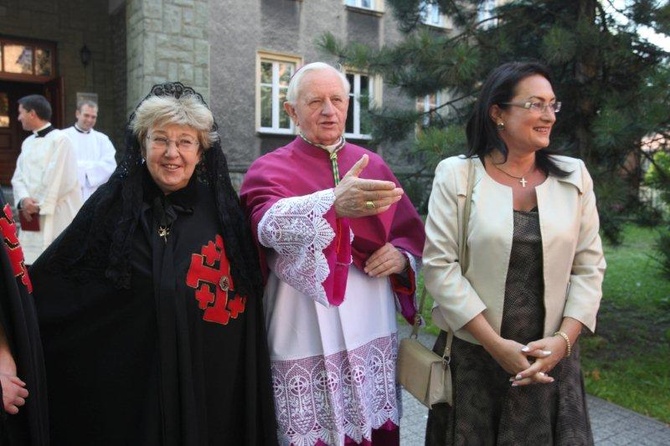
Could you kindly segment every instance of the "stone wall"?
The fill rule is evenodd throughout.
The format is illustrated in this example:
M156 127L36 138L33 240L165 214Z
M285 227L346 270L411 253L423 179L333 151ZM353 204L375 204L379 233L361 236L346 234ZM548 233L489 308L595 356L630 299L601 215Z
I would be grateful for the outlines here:
M128 117L127 108L127 91L126 34L126 12L125 3L122 2L118 7L110 12L110 19L112 31L112 45L113 63L112 88L114 103L114 107L113 111L115 124L112 133L109 135L117 149L117 159L119 161L125 149L124 144L125 123Z
M232 172L244 173L250 164L259 156L293 139L285 135L261 134L256 131L256 112L257 56L259 51L299 57L306 63L317 61L336 63L336 57L322 53L316 42L325 32L330 32L343 42L359 42L375 48L398 41L401 37L391 11L379 14L346 7L342 0L245 0L211 0L209 18L211 50L211 107L220 126L224 147ZM384 87L383 100L408 101L403 97L394 97L394 91ZM402 150L401 146L379 150L385 156ZM355 141L364 145L368 141Z
M97 128L110 136L118 150L122 151L124 126L129 115L154 84L167 81L180 81L202 93L213 111L223 138L223 145L233 171L243 173L255 158L292 138L285 135L263 135L256 132L256 68L258 51L265 51L301 57L305 63L320 60L336 62L334 57L321 52L315 42L327 31L346 42L360 42L375 47L399 41L400 35L390 11L370 14L347 7L339 0L55 0L0 0L0 32L4 35L53 41L58 45L58 70L64 81L66 102L65 120L68 124L74 120L76 92L93 92L99 94L100 116ZM403 147L377 148L391 164L403 165ZM384 85L383 104L411 101ZM92 62L84 68L79 59L79 51L84 42L92 52Z
M210 94L208 8L209 0L128 0L126 4L127 84L127 110L128 114L132 111L140 100L144 98L154 84L170 81L179 81L193 88L208 99Z

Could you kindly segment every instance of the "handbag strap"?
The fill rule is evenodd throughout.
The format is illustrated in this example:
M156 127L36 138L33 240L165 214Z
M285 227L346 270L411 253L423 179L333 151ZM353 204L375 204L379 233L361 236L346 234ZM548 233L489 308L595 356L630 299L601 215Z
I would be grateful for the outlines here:
M468 158L467 188L461 225L461 230L459 234L459 263L461 263L461 268L468 263L467 257L467 232L471 206L471 200L474 183L474 163L472 158ZM415 317L415 319L410 337L417 339L427 291L424 285L420 299L419 310ZM453 330L448 330L446 343L444 352L442 356L448 364L450 360L451 348L453 337Z
M426 294L427 292L425 286L424 287L421 294L418 311L415 316L414 322L412 330L410 337L417 338L421 322L421 316L423 312L423 309L425 301Z
M464 205L464 210L462 218L461 229L459 235L459 261L463 272L467 268L468 262L467 237L469 217L470 217L472 191L474 187L474 163L472 158L468 158L467 188ZM451 349L454 333L453 335L453 330L448 330L444 353L442 356L448 365L450 361Z
M467 240L468 225L470 214L472 193L474 185L474 163L472 158L468 158L467 188L464 205L464 211L462 216L461 229L459 235L459 262L461 266L461 270L464 271L467 269L468 261Z

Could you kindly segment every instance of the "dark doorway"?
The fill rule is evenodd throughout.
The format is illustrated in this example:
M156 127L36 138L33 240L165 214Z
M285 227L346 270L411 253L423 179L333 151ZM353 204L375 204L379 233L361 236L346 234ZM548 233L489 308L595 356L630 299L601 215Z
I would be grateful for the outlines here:
M18 119L18 107L17 100L24 96L32 94L40 94L45 96L49 99L53 110L51 122L59 129L63 121L62 100L62 89L59 82L37 83L6 81L0 81L0 185L8 187L11 183L11 178L14 172L17 158L20 152L22 142L30 133L24 131Z

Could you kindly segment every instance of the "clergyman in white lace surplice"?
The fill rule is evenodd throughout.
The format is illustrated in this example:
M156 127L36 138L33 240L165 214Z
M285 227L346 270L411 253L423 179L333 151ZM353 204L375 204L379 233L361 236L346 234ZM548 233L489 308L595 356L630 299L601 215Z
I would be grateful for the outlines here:
M346 76L331 66L318 62L306 65L293 75L288 86L284 108L299 130L299 136L289 144L259 158L250 167L241 188L241 200L251 221L267 280L264 303L280 444L302 446L355 444L381 446L397 446L399 442L399 414L400 394L396 382L397 332L396 308L411 322L416 314L415 281L425 238L422 221L381 156L344 140L350 86Z
M333 181L328 153L298 137L292 143L256 160L247 174L242 189L242 197L261 248L268 275L264 302L272 366L280 444L311 445L316 444L339 445L351 440L359 444L372 444L372 431L376 429L398 429L400 393L395 380L397 347L396 308L411 322L416 310L414 291L415 279L424 239L422 222L410 201L405 196L385 213L357 219L337 218L334 208ZM362 271L366 259L387 241L407 255L409 267L405 273L382 277L371 277ZM338 153L339 170L346 172L366 152L371 161L361 175L398 182L380 157L348 142Z

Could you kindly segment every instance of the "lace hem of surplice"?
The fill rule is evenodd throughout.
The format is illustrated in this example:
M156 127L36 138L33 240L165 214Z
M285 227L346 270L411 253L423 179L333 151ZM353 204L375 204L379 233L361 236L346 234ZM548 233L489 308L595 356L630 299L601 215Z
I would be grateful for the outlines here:
M320 442L330 445L342 445L347 437L358 443L371 439L371 431L389 422L399 426L398 391L395 366L397 343L396 334L386 337L378 338L356 349L340 352L327 356L316 356L294 360L272 361L272 370L275 405L279 427L280 445L310 446Z

